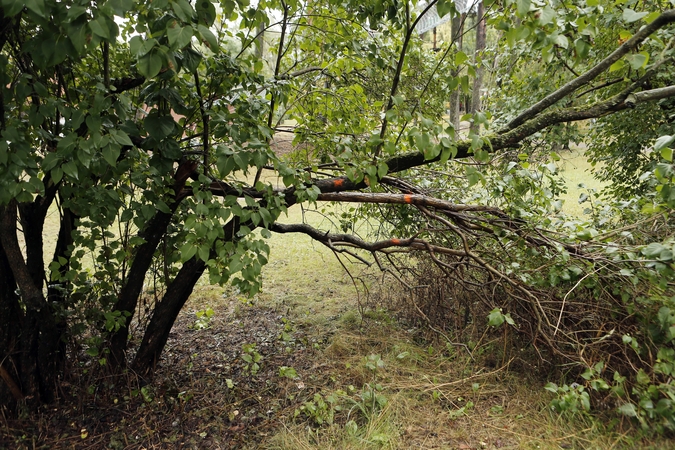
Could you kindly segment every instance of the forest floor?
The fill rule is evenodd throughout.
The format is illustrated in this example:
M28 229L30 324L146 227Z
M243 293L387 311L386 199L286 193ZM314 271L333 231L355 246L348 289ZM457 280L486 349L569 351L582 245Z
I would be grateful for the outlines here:
M397 309L398 287L371 269L339 261L331 251L303 236L272 236L270 262L263 270L264 291L252 298L244 298L231 289L200 284L179 317L151 384L129 374L123 381L110 379L93 368L91 357L71 362L70 375L62 383L59 402L18 419L0 418L0 449L257 449L501 449L672 448L672 442L646 440L621 423L603 421L602 415L558 416L547 406L552 397L543 388L553 372L549 367L538 367L523 355L502 355L500 340L476 347L470 353L463 347L449 344L444 337L417 326ZM288 222L307 220L318 226L327 218L319 213L308 216L300 209L289 212Z

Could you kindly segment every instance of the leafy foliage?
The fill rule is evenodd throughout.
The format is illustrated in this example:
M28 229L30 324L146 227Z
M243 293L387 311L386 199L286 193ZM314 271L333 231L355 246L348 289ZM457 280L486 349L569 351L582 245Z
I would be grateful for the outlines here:
M594 401L589 393L613 392L620 412L644 425L672 429L673 315L673 241L667 226L674 199L670 121L672 32L675 12L639 2L484 2L496 38L489 53L497 62L489 107L467 118L486 131L465 133L444 121L445 99L458 90L467 94L478 63L450 42L439 52L426 48L414 29L421 15L414 2L396 0L303 2L182 0L85 2L45 0L27 2L3 1L0 7L0 350L3 402L50 402L72 340L85 342L88 355L108 370L121 370L129 363L139 375L152 375L177 316L203 274L214 284L231 283L242 295L260 292L270 233L303 232L340 254L376 264L414 286L429 268L419 255L428 254L439 286L449 288L463 317L452 317L458 331L474 319L491 333L513 333L556 361L575 366L569 375L582 377L581 387L550 387L560 396L557 410L587 411ZM612 181L619 200L600 203L589 220L574 220L562 214L556 163L569 140L580 140L579 121L604 118L591 127L589 151L603 179ZM319 201L358 202L372 206L343 210L340 233L276 221L287 208L299 203L311 206ZM295 143L305 147L305 157L281 161L269 145L286 118L292 120ZM379 414L388 402L376 381L345 403L366 417ZM330 422L337 403L318 394L301 412L319 424ZM374 243L354 232L359 219L375 216L381 225ZM252 344L242 347L241 358L252 376L260 370L263 357ZM43 244L49 211L60 217L54 253ZM439 14L462 19L454 1L429 2ZM375 377L384 362L374 354L364 362ZM209 326L207 309L194 326ZM152 390L145 389L143 399L153 401Z

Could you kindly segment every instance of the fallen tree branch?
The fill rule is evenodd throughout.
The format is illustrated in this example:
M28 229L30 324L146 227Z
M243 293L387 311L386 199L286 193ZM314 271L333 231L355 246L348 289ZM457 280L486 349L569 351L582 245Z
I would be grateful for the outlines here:
M625 55L634 50L646 39L652 34L661 28L675 21L675 10L667 10L650 23L646 25L598 64L583 74L572 80L554 92L544 98L524 111L509 123L506 128L508 130L514 129L554 104L564 97L572 93L582 86L586 84L608 69L613 64Z

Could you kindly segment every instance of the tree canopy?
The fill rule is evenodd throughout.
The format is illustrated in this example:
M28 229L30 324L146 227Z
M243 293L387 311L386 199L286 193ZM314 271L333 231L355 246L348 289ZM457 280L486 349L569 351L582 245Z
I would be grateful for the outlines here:
M666 2L553 1L485 1L478 10L487 21L488 45L474 55L458 45L459 36L432 49L415 30L427 9L464 21L463 34L469 36L482 19L453 1L312 1L110 0L104 1L2 0L0 8L0 371L0 397L6 405L18 400L34 405L50 401L72 337L85 339L88 354L110 369L129 367L150 376L159 359L172 326L197 281L206 273L211 283L229 283L248 295L261 289L260 269L267 262L269 233L304 233L335 250L364 261L368 258L393 273L403 264L398 255L428 254L445 275L466 287L484 283L513 299L510 312L522 316L521 333L562 361L589 365L580 342L595 348L625 348L628 331L609 338L582 327L586 310L565 310L566 290L576 283L602 296L601 280L620 275L628 287L606 294L625 303L643 279L655 284L660 299L672 290L672 247L663 228L639 242L643 247L625 247L612 229L662 214L674 205L671 137L673 26L675 15ZM598 118L590 148L602 176L620 186L635 187L642 174L641 205L601 225L557 221L555 166L557 144L577 138L569 127ZM382 221L381 235L362 237L343 229L319 230L305 224L283 224L277 220L289 207L321 201L365 204L343 219L348 224L374 214ZM478 97L473 79L485 73L484 97L463 120L472 122L470 133L459 129L443 116L453 91ZM292 132L305 157L279 157L270 146L278 132ZM147 282L159 292L143 328L131 331L140 314L139 301ZM668 303L657 303L665 336L650 341L670 348L675 329ZM516 269L527 257L551 265L549 273ZM58 239L47 246L45 223L58 214ZM558 303L550 308L538 301L545 284ZM513 321L493 304L492 325ZM636 309L612 304L626 321ZM613 260L611 248L628 249Z

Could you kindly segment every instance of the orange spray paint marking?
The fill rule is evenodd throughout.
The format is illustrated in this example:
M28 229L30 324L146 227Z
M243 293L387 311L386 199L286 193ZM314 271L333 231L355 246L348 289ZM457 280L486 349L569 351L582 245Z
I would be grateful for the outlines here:
M393 238L395 239L391 239L392 244L395 245L399 245L401 240Z
M404 195L404 202L409 204L412 203L413 199L412 195L408 194Z
M340 187L344 185L344 179L337 179L333 182L333 186L336 187Z

